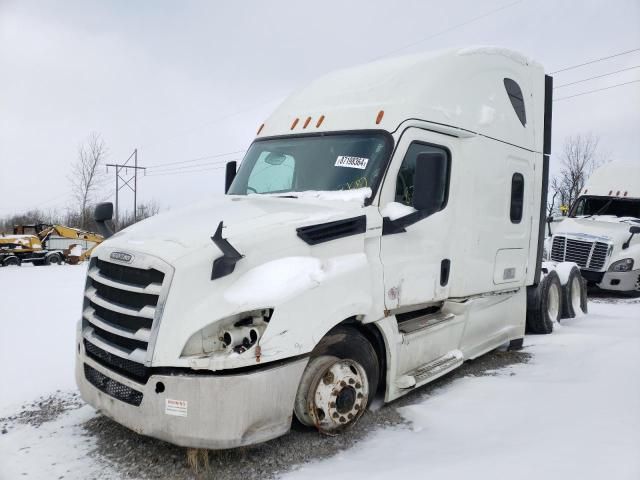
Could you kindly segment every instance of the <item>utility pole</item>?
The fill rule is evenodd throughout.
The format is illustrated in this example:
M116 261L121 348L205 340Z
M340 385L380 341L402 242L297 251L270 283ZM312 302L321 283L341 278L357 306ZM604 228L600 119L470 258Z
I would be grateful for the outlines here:
M108 172L109 167L114 167L116 175L115 206L115 219L114 228L117 232L119 228L119 190L126 186L133 191L134 199L134 211L133 209L134 222L137 221L137 178L138 170L146 170L146 167L142 167L138 166L138 153L136 148L126 161L122 164L107 164L106 167ZM132 177L126 178L129 174L129 169L133 170ZM133 158L134 160L134 164L129 166L128 162ZM120 175L124 169L124 176ZM122 181L123 185L120 185L120 181ZM130 184L133 180L133 185Z

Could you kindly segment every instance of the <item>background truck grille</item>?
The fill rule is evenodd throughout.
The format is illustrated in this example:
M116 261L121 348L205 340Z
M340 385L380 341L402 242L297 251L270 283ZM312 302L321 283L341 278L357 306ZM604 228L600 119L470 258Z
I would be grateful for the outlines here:
M150 368L145 366L154 323L159 317L158 310L162 303L161 296L168 283L165 273L155 268L145 269L122 265L99 259L93 259L89 267L83 314L83 328L84 344L86 355L101 365L119 374L138 382L146 383L150 375ZM100 386L93 382L97 377L92 373L91 379L86 375L93 385L104 391ZM154 265L160 266L163 262L155 261ZM91 367L85 366L85 373ZM121 398L106 391L116 398Z
M115 398L131 405L138 406L141 404L143 397L143 393L129 387L108 377L86 364L84 364L84 368L85 378L94 386L103 392Z
M559 235L554 237L552 245L551 260L559 262L565 261L574 262L581 268L588 270L601 271L605 266L608 248L608 244L601 242L595 242L570 238Z

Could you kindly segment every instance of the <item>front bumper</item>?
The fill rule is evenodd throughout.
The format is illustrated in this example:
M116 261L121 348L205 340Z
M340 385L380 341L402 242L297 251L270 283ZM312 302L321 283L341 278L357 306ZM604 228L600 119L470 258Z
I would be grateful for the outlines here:
M626 291L626 292L633 291L640 291L640 269L636 269L628 272L611 272L607 271L603 276L601 281L596 285L603 290Z
M110 418L140 434L160 439L180 446L197 448L224 449L259 443L281 436L289 431L298 384L308 359L303 358L270 367L267 363L263 368L246 373L232 374L205 374L151 375L146 384L138 383L111 371L85 355L84 350L80 345L76 358L76 381L84 400ZM84 371L87 367L98 372L100 378L108 377L101 390L88 381ZM127 403L114 397L117 391L135 392L134 402Z

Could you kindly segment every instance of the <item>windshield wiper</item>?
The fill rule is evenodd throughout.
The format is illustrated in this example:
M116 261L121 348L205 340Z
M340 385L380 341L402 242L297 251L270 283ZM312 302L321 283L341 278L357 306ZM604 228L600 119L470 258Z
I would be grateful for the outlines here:
M585 217L583 218L591 218L591 217L599 215L612 203L613 199L609 199L598 211L592 214Z

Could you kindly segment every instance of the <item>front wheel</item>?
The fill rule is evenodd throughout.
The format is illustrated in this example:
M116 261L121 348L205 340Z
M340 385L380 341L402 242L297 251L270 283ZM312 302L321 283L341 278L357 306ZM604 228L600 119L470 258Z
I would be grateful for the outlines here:
M312 353L312 357L303 374L295 400L294 412L298 420L304 425L317 428L323 434L334 435L351 426L360 418L376 393L379 374L378 358L374 349L367 339L352 329L339 327L325 337Z

